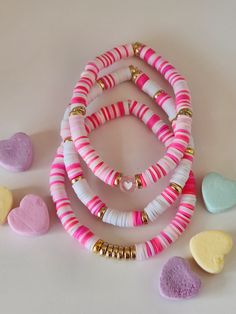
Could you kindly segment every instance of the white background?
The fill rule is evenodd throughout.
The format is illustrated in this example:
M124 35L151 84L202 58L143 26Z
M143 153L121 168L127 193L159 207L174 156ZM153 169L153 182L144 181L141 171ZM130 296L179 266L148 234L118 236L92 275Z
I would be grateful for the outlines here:
M190 257L189 240L196 233L206 229L225 229L236 241L235 222L235 210L215 216L206 212L201 199L200 188L202 178L208 171L217 171L236 180L235 108L236 56L235 32L236 26L236 1L160 1L156 0L142 1L90 1L23 1L0 0L0 136L2 140L21 130L32 136L35 150L35 158L32 168L24 173L14 174L0 169L0 184L7 186L14 192L15 207L26 193L40 194L49 206L51 217L51 227L49 233L42 237L30 239L18 236L6 225L0 227L0 312L6 314L63 314L88 314L123 313L127 314L182 313L224 313L231 314L236 312L235 289L236 274L235 265L236 249L227 257L224 271L218 275L208 275L198 268ZM56 218L54 208L49 196L48 175L50 164L59 141L59 124L75 83L87 61L113 46L138 40L151 46L176 66L187 79L192 92L194 112L194 125L193 129L197 152L194 167L198 181L199 194L197 212L189 229L174 246L157 257L145 262L117 262L92 255L66 234ZM163 153L163 149L152 134L134 118L128 118L106 125L91 135L92 142L106 161L116 168L132 174L139 171L158 159ZM202 279L202 288L199 296L189 301L173 302L160 298L157 287L160 271L163 264L174 255L188 258L192 266ZM170 210L151 226L134 230L122 230L104 225L89 214L85 208L74 198L74 207L82 221L104 238L119 243L141 241L155 235L173 216L175 209ZM166 179L146 190L128 196L105 185L86 171L90 184L109 205L122 209L141 208L157 195L167 183ZM105 103L100 98L97 105L131 97L144 101L157 111L152 101L128 82L105 94ZM161 81L153 71L141 64L155 80ZM130 59L128 64L138 62Z

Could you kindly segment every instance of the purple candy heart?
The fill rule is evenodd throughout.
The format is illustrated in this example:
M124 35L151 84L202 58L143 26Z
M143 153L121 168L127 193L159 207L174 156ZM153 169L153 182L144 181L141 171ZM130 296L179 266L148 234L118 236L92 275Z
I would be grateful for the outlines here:
M13 135L10 139L6 140L0 140L0 165L7 170L19 172L20 171L24 171L30 168L33 160L33 148L32 143L30 138L27 134L19 132Z
M184 258L178 257L171 257L166 263L163 267L160 277L160 284L159 288L161 296L166 298L175 300L182 299L188 299L194 297L199 291L201 286L201 282L198 276L191 270L188 262Z

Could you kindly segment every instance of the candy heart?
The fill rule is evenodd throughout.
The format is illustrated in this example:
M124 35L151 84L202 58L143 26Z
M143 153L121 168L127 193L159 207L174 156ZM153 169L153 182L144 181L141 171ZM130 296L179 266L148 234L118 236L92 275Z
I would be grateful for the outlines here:
M5 187L1 186L0 187L0 224L1 224L5 223L7 216L12 207L13 203L13 196L11 191Z
M47 206L43 200L39 196L33 195L26 195L22 200L19 207L12 210L8 216L8 222L12 230L22 235L28 235L30 236L43 234L47 232L49 228L49 215L48 211Z
M191 270L188 262L184 259L180 257L171 257L166 263L163 267L161 272L159 289L162 296L171 299L177 300L178 299L188 299L196 295L199 291L201 286L201 282L197 275Z
M0 165L6 169L12 171L23 171L27 170L31 166L33 158L33 149L31 140L29 136L24 133L19 132L14 135L9 139L0 141Z
M213 274L218 273L223 270L224 264L224 256L229 253L232 248L233 242L231 237L226 233L222 231L211 230L209 231L204 231L194 236L190 241L190 250L193 257L200 267L206 271Z
M124 182L124 185L127 190L130 190L132 187L133 183L131 182Z
M236 181L231 180L227 179L220 175L216 173L210 173L203 179L202 186L202 192L204 201L207 208L209 212L214 213L219 213L224 211L236 205Z

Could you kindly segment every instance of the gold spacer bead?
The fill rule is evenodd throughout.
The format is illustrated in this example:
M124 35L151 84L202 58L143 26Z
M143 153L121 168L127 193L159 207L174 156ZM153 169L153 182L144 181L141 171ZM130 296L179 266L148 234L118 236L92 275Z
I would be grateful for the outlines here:
M154 94L153 99L155 99L155 100L162 94L166 92L162 89L159 90Z
M135 56L139 56L140 54L140 52L142 48L142 47L145 45L139 42L136 42L132 44L133 50L134 50L134 54Z
M118 188L119 185L123 174L122 173L118 173L118 174L114 182L114 186L117 186Z
M119 246L118 245L114 245L113 248L112 254L112 258L118 259L116 258L118 258Z
M86 115L86 107L81 105L81 106L74 107L71 111L69 115L72 116L70 115L74 116L78 115L82 116Z
M133 259L136 259L136 249L135 245L132 245L130 248L131 253L131 257L129 258Z
M102 239L99 239L94 245L92 249L94 253L98 254L104 242Z
M129 66L129 67L131 74L131 79L134 83L135 81L140 74L142 74L142 71L138 68L132 65Z
M148 224L149 218L147 213L143 210L141 215L141 219L143 224Z
M136 186L139 190L140 189L144 186L142 186L141 174L135 174L135 180Z
M124 256L124 247L123 246L119 246L118 252L117 255L117 259L122 259Z
M97 216L98 218L102 220L105 213L107 209L107 207L103 207L98 211Z
M108 258L112 257L113 247L114 247L113 244L109 244L106 252L106 257L110 257Z
M97 83L102 90L105 90L105 85L103 81L101 80L103 79L99 79L98 78Z
M82 176L79 176L71 180L71 183L72 185L75 184L75 183L83 178Z
M194 155L194 149L191 147L187 147L185 152L188 154L193 155Z
M125 246L124 251L124 258L126 259L130 259L131 257L131 252L130 248L131 250L130 246Z
M71 137L67 137L64 139L64 143L67 142L72 142L72 138Z
M99 252L100 255L106 255L107 250L109 245L107 242L104 242L101 247L100 251Z
M179 184L172 182L170 183L170 187L180 194L182 192L182 188Z

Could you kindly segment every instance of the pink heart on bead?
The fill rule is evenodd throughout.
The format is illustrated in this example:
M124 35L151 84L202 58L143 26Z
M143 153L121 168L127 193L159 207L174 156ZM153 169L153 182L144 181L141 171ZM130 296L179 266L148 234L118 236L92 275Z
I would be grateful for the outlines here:
M14 209L9 213L8 218L8 223L12 230L17 233L22 235L33 236L41 235L47 232L49 228L49 215L47 206L40 196L34 195L29 194L24 197L20 203L19 207Z

